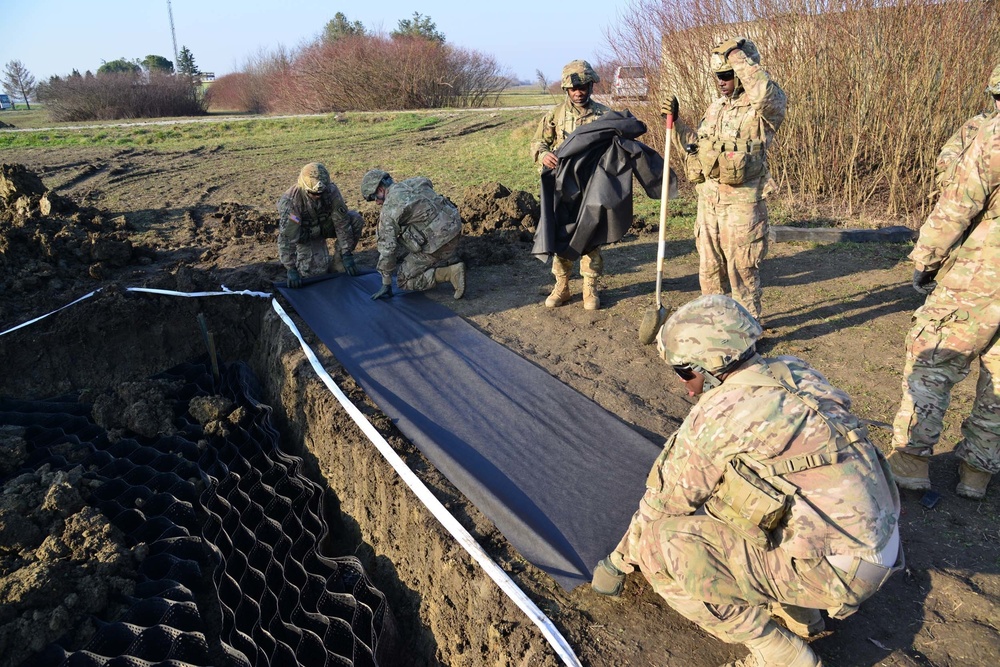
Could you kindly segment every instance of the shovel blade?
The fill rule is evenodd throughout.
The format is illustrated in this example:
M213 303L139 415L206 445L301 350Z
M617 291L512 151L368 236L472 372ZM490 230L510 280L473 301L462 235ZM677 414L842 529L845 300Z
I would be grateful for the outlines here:
M658 308L650 308L646 310L641 324L639 328L639 340L642 345L646 345L650 344L654 341L659 330L667 318L667 312L665 307L661 306Z

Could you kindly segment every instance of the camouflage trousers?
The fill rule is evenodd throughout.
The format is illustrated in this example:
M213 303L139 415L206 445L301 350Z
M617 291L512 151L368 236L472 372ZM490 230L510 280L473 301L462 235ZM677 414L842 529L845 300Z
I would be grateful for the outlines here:
M291 263L296 269L302 278L324 275L332 271L344 271L341 248L335 237L333 241L334 245L333 263L331 267L331 257L326 238L316 237L304 242L300 241L293 246L289 246L279 243L279 261L286 267ZM351 211L350 224L353 229L355 239L360 238L364 223L363 217ZM293 253L292 247L296 248Z
M760 265L768 251L768 213L765 201L724 203L710 200L703 196L699 198L695 234L696 245L699 255L699 283L703 295L732 293L732 297L742 305L760 321L762 288L759 273Z
M461 237L459 236L443 245L432 253L408 252L403 258L397 273L397 284L399 288L404 290L421 291L432 288L437 284L434 277L434 269L451 265L460 262L457 252Z
M603 275L603 256L598 248L580 257L580 276L594 278ZM557 255L552 255L552 272L554 276L559 277L569 276L572 273L574 261L563 258Z
M907 353L904 371L902 403L894 421L893 445L915 455L930 456L941 434L943 421L953 386L968 375L973 361L978 357L980 365L975 401L971 412L961 426L963 438L956 448L956 456L976 468L995 474L1000 473L1000 342L998 338L998 313L1000 306L994 298L972 299L967 295L959 296L940 285L914 314L912 327L907 339Z
M779 548L765 551L753 546L724 524L707 515L665 516L645 525L638 531L632 527L612 558L612 562L624 560L625 566L618 565L620 569L631 571L629 564L637 565L654 590L675 610L717 638L730 643L745 643L760 636L771 617L766 605L774 601L803 608L826 609L834 618L843 618L853 613L862 602L876 592L883 581L867 581L856 575L861 559L854 558L849 571L836 568L825 558L795 559Z

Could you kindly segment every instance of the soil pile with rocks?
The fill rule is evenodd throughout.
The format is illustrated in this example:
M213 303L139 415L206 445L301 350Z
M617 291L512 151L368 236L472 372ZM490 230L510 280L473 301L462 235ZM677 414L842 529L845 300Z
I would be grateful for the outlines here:
M125 216L111 216L91 207L79 207L70 200L49 191L35 173L18 164L4 164L0 169L0 293L6 296L0 301L0 321L28 309L37 310L39 304L48 302L62 304L71 296L96 287L96 281L112 278L126 266L150 264L153 252L133 243Z
M526 191L512 191L498 181L468 187L464 192L463 201L459 209L463 222L463 240L461 253L465 262L476 265L494 265L506 263L531 245L540 214L540 207L536 198Z

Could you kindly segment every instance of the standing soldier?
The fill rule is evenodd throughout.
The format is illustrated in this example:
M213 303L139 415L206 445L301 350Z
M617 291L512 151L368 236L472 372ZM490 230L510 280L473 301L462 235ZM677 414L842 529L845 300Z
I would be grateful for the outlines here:
M922 228L911 257L914 262L913 288L929 297L914 314L908 339L901 405L894 422L893 451L889 458L899 487L915 490L930 490L929 460L940 434L952 387L968 375L972 361L979 357L980 371L973 410L961 427L963 438L954 451L960 462L957 495L973 499L983 498L992 475L1000 469L1000 247L1000 117L982 119L979 130L960 154L949 175L942 179L943 193ZM1000 110L1000 67L996 68L986 91L993 97L995 109Z
M791 356L763 360L755 351L762 328L749 312L730 297L710 294L686 304L669 318L658 334L659 353L698 402L666 444L647 478L647 490L619 547L595 567L593 590L604 595L620 595L626 574L638 566L655 591L677 611L723 641L746 644L751 655L738 665L812 667L822 664L803 639L824 629L820 609L839 619L850 615L902 565L898 526L899 498L885 461L857 417L850 412L850 398L802 360Z
M555 152L571 133L581 126L587 124L608 113L610 109L592 99L593 85L601 80L598 75L586 60L574 60L563 68L561 85L567 97L542 117L531 143L532 159L543 168L554 169L559 165ZM580 272L584 280L584 307L588 310L597 310L600 306L597 278L603 274L603 258L599 247L580 257ZM552 272L556 279L556 285L545 301L545 306L550 308L562 305L570 299L569 277L573 267L573 261L553 254Z
M465 264L458 259L457 252L462 230L462 222L457 208L448 200L434 191L430 180L424 177L410 178L397 183L384 170L372 169L363 176L361 187L362 196L368 201L377 201L381 209L377 232L377 245L379 252L377 268L382 278L382 287L372 295L372 300L392 297L392 274L401 258L402 262L397 275L397 284L400 289L423 291L445 282L450 282L454 289L454 299L461 299L465 290Z
M698 204L695 237L700 260L699 278L702 294L724 294L728 292L760 321L762 288L758 269L768 250L768 213L765 198L776 188L766 163L766 154L786 113L787 100L784 92L759 63L760 57L755 45L746 38L735 38L717 45L711 52L710 63L721 96L709 106L695 134L683 121L677 120L677 139L687 152L686 169L689 180L697 184ZM669 100L661 109L664 116L671 112Z
M354 276L358 274L353 255L364 224L362 216L357 212L347 208L337 186L330 181L329 173L323 164L315 162L304 165L295 184L278 199L279 225L278 242L279 260L286 269L288 288L299 288L303 278L325 274L330 271L330 256L325 239L336 238L334 264L341 263L348 274Z

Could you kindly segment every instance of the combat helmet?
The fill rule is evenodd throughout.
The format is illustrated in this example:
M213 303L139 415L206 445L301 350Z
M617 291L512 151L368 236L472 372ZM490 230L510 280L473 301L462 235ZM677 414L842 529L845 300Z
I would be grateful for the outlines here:
M372 169L365 173L361 182L361 194L366 201L373 201L375 198L375 194L378 187L383 184L387 185L392 183L392 179L388 172L378 169Z
M1000 94L1000 63L991 72L986 89L986 93L995 96Z
M709 388L722 384L719 376L737 367L756 353L756 343L762 334L762 328L756 319L742 306L730 297L722 295L706 295L692 301L679 308L664 324L657 337L657 345L660 356L680 373L683 369L695 370L703 374Z
M564 66L562 73L561 88L567 89L591 83L597 83L601 80L596 72L586 60L574 60Z
M713 73L719 73L733 70L732 66L723 54L712 53L710 59L710 67ZM753 64L759 63L760 59L760 55L754 43L748 39L741 37L736 37L737 40L743 39L744 43L741 49Z
M298 187L311 194L322 194L330 185L330 179L328 171L323 164L316 162L306 164L301 170L298 179Z

